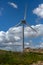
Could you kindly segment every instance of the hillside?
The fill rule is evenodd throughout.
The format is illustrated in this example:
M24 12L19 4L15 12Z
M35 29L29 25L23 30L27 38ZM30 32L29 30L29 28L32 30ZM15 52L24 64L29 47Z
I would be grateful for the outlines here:
M0 50L0 65L31 65L35 62L36 64L38 61L42 61L43 63L43 53L41 53L29 52L28 53L26 52L22 53L18 52L14 52L8 51Z
M25 47L24 52L32 52L43 53L43 49L41 48L36 48L38 49L32 48L28 48L30 47L26 48Z

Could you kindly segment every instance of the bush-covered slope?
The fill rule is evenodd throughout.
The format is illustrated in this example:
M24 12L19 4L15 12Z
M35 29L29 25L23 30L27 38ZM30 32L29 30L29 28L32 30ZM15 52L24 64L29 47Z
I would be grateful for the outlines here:
M26 52L22 53L18 52L4 51L0 50L0 65L30 65L34 62L41 61L43 61L43 54L39 53L35 53L29 52L30 53Z

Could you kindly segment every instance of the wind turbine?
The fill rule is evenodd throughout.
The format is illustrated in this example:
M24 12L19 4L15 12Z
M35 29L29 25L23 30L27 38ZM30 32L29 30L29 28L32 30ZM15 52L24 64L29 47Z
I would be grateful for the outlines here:
M24 19L16 25L14 26L17 27L21 24L22 24L22 29L23 41L23 53L24 51L24 25L26 25L32 29L33 31L38 32L28 24L27 25L26 19L27 7L26 5L25 10Z

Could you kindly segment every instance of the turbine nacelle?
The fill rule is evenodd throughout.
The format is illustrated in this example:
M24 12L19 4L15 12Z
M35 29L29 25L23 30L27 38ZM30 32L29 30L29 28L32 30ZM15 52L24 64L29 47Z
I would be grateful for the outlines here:
M23 20L22 19L21 24L26 24L26 22L27 21Z

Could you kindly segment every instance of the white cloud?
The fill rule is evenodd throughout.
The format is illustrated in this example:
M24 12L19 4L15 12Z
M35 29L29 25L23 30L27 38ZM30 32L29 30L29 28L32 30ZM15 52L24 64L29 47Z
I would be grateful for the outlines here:
M15 3L11 2L8 2L8 4L12 6L14 8L18 8L18 7Z
M15 40L20 40L20 37L16 36L15 37L14 36Z
M9 50L14 50L16 48L13 46L17 45L20 46L18 45L22 45L22 26L18 26L20 27L13 27L9 28L9 30L5 32L4 31L0 31L0 48L7 49L9 46ZM37 25L33 26L35 25L30 26L32 27L39 33L37 33L29 28L30 27L25 27L24 32L24 34L25 38L32 37L34 37L43 36L43 24L39 24ZM25 41L25 46L26 44L25 48L26 47L30 45L32 44L29 44L33 42L31 41L29 42Z
M33 10L33 13L42 18L43 18L43 3L41 4L36 8Z
M35 46L34 49L35 47L38 48L43 48L43 42L41 42L41 43Z
M40 45L40 48L43 48L43 41Z
M6 41L5 40L5 32L4 31L0 31L0 42Z

